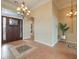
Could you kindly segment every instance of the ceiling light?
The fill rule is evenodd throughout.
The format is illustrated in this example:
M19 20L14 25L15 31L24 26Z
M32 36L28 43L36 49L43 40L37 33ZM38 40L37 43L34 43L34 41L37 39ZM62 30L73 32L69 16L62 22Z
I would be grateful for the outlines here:
M20 12L16 12L19 14L20 14Z
M27 12L30 13L30 11Z
M24 4L21 4L21 7L24 7Z
M68 11L70 12L65 15L68 16L76 16L77 15L77 11L75 11L74 7L73 9L73 5L72 2L73 4L72 0L71 1L71 11Z
M21 8L19 7L17 7L17 11L20 11Z
M76 15L78 13L76 12L73 14Z
M23 12L24 11L27 9L23 8Z
M70 15L74 13L73 12L69 12Z
M29 10L25 4L25 2L20 3L17 1L16 1L18 5L19 5L21 6L17 7L17 13L23 16L25 15L29 15L30 13L30 8Z
M27 9L27 7L24 8Z
M29 13L26 14L29 15Z

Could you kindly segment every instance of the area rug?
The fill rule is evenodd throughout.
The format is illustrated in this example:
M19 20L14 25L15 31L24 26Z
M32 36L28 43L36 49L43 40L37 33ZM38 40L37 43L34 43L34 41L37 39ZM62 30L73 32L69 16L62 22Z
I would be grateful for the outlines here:
M22 56L26 54L26 55L32 52L36 47L31 45L23 44L19 44L21 45L14 46L13 45L10 49L13 54L14 55L16 59L21 59Z

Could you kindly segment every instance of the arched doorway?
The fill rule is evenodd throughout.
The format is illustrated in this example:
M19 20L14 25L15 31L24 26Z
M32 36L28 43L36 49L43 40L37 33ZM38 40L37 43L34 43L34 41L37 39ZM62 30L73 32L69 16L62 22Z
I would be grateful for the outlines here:
M34 40L34 17L30 17L31 25L31 32L30 30L31 35L31 39Z

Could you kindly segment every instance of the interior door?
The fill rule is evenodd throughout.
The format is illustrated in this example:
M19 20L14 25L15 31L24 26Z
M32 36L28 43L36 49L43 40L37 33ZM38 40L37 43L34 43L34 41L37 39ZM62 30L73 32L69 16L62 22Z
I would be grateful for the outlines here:
M22 39L22 34L21 36L22 30L22 20L20 19L10 17L6 17L6 27L4 28L6 33L5 32L6 36L6 37L7 38L2 40L4 41L5 40L6 42L10 42Z

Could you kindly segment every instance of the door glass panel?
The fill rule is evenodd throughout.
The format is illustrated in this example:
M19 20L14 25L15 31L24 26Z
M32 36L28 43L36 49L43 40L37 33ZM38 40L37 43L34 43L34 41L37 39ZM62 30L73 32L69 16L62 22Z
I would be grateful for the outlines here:
M22 20L20 20L20 38L22 38Z
M3 17L3 40L6 40L6 17Z

